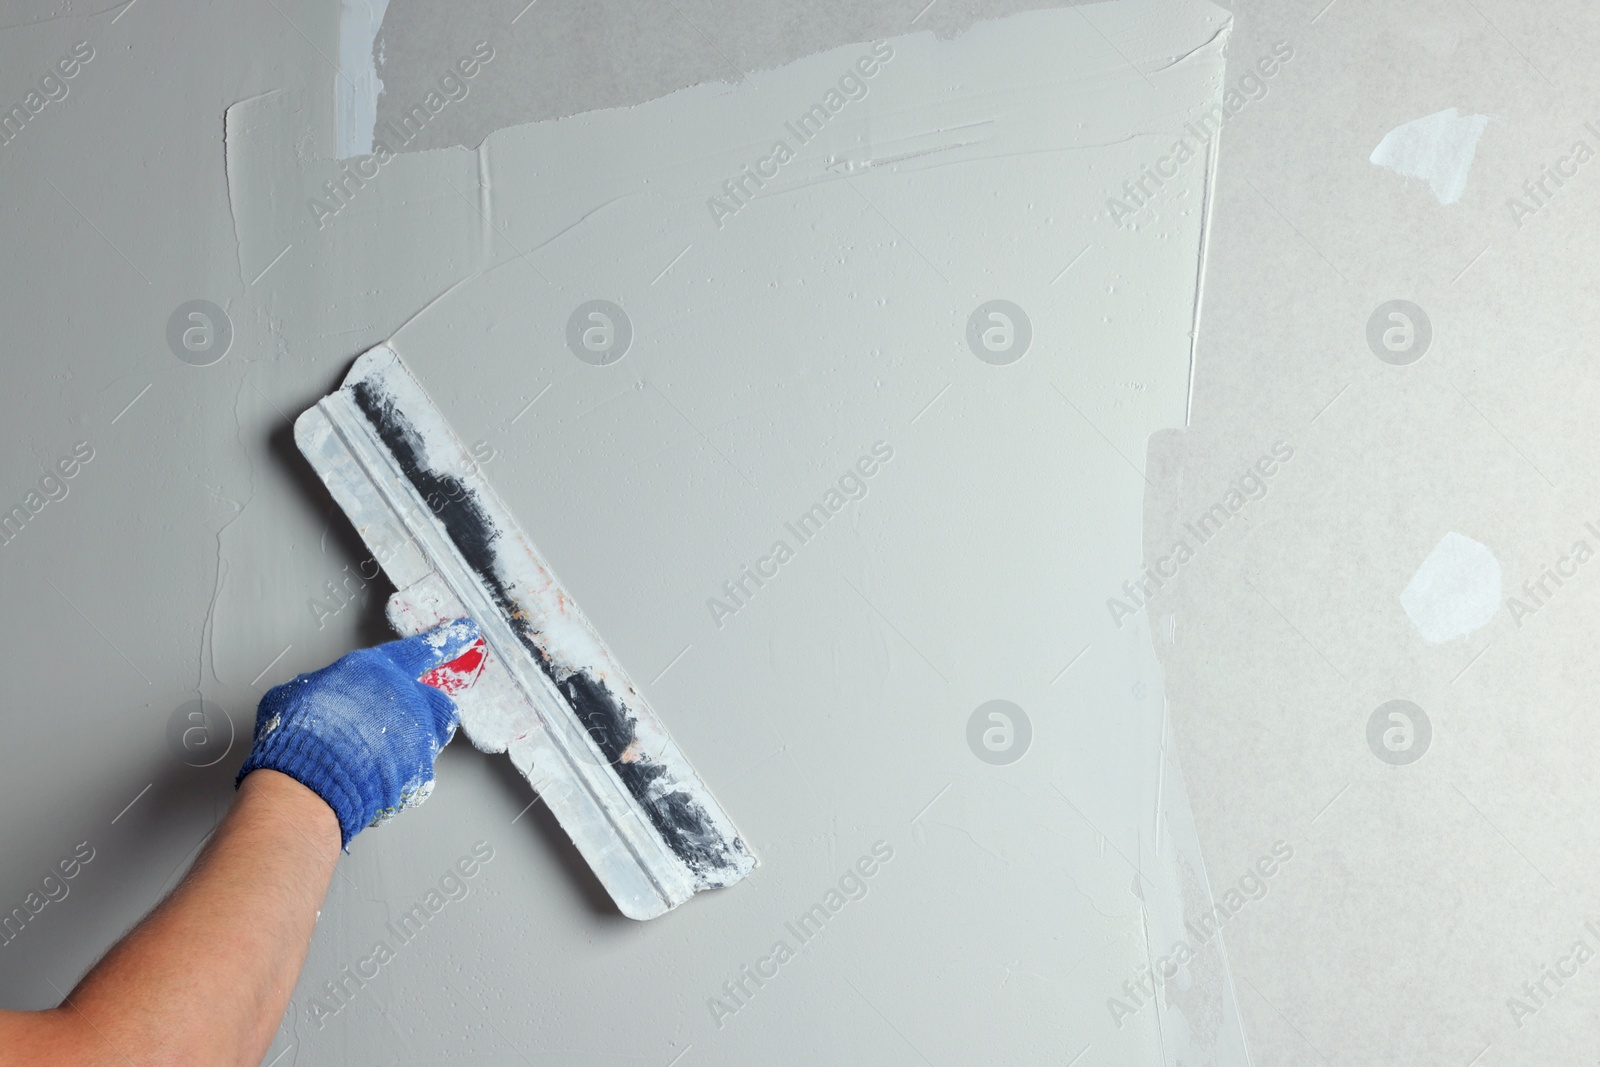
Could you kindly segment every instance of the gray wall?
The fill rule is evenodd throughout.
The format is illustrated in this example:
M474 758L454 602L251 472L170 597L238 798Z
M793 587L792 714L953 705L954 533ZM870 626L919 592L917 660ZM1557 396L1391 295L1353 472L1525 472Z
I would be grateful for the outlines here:
M1471 635L1434 645L1406 618L1398 594L1443 535L1457 530L1493 550L1509 597L1599 524L1591 456L1593 162L1519 227L1506 203L1579 138L1600 150L1590 61L1600 28L1580 4L1235 4L1229 75L1288 40L1296 57L1220 139L1188 431L1151 440L1144 547L1152 561L1275 440L1292 441L1296 459L1150 606L1171 707L1170 750L1182 762L1213 893L1219 896L1280 839L1296 854L1225 936L1245 1032L1260 1063L1536 1063L1592 1059L1599 984L1586 966L1545 1004L1522 990L1582 939L1597 952L1591 775L1594 591L1587 568L1520 622L1506 609ZM8 342L4 503L20 502L39 473L87 441L92 457L0 556L11 674L0 754L0 908L14 905L82 841L95 851L70 890L0 954L0 1004L44 1007L174 882L228 803L242 736L209 768L185 764L169 740L174 713L204 696L242 733L265 686L383 637L378 584L319 629L305 604L364 554L291 445L288 420L458 276L451 250L380 292L289 254L243 252L230 207L223 114L231 104L288 85L313 97L334 79L335 13L314 3L112 7L26 0L0 17L1 90L15 98L81 39L95 56L0 156L10 270L0 301ZM509 766L455 746L442 757L440 794L341 863L310 967L330 971L390 908L406 908L480 836L498 851L455 938L418 946L418 971L310 1054L291 1016L273 1049L286 1062L668 1062L693 1040L690 1023L638 1040L601 978L645 936L720 973L750 955L727 931L762 914L729 894L729 918L641 929L614 917L555 826L535 807ZM645 100L845 43L907 32L922 3L746 10L719 4L566 5L540 0L471 98L413 149L475 144L492 129ZM878 963L866 976L833 967L794 977L798 1008L764 1030L759 1047L807 1063L848 1048L870 1062L954 1062L938 1029L904 1034L848 986L854 978L916 1015L923 985L999 1011L950 1023L1000 1062L1065 1062L1079 1050L1034 1042L1106 1011L1100 999L1061 1002L1030 967L1054 957L1048 940L1012 967L934 969L902 940L880 943L859 935ZM1051 926L1031 912L988 921L1018 880L961 827L1022 818L1034 799L974 776L973 798L934 848L905 830L906 881L879 890L888 911L937 902L944 942L987 961L993 929L1021 938ZM1366 158L1389 129L1452 106L1490 116L1462 201L1449 206ZM522 8L516 0L437 10L393 0L384 27L386 101L409 99L437 65ZM835 758L867 777L875 765L855 753L791 752L776 733L741 776L711 781L735 814L812 795L805 762ZM229 304L236 347L205 375L174 358L164 333L172 310L194 298ZM1369 316L1396 297L1417 302L1433 323L1430 351L1407 367L1380 362L1365 340ZM1427 709L1434 737L1417 763L1385 763L1367 743L1371 712L1398 697ZM627 613L630 589L598 587L608 637L650 677L682 646ZM838 815L790 846L817 872L848 865L886 830ZM915 23L945 36L1025 6L938 0ZM659 973L659 1018L703 1019L705 990ZM276 271L322 285L328 304L312 316L272 295ZM714 723L667 717L689 751L723 758ZM1031 831L1006 840L1005 861L1039 855L1061 838ZM604 1019L582 1042L541 1044L571 1018ZM700 1043L682 1062L732 1062L738 1048ZM606 565L575 540L563 550L594 574ZM958 744L964 706L941 726Z

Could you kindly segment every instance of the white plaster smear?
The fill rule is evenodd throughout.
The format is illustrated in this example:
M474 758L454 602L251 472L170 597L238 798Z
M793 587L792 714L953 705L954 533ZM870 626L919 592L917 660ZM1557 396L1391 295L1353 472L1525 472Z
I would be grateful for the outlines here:
M604 939L558 870L529 866L488 928L538 930L540 967L528 969L526 946L487 941L457 946L489 974L504 966L531 1002L563 1000L526 1039L594 1050L593 1058L650 1057L660 1034L676 1034L719 1062L797 1062L783 1035L806 1032L828 1004L800 993L843 972L915 1041L952 1061L1027 1062L1046 1046L1108 1064L1247 1064L1222 938L1182 949L1213 904L1178 768L1167 751L1163 681L1146 627L1112 628L1103 608L1103 576L1142 570L1144 482L1122 456L1144 457L1149 433L1184 425L1209 166L1189 167L1151 225L1107 239L1099 204L1220 96L1229 15L1210 3L1140 0L1015 15L941 42L928 33L828 50L738 85L697 86L645 104L501 130L479 148L405 153L358 183L331 161L297 160L293 146L319 143L319 110L287 92L239 104L228 115L228 173L244 285L290 248L262 282L283 348L381 322L403 323L391 340L462 438L495 453L486 475L619 658L639 680L683 657L646 695L773 872L681 912L684 934L597 953ZM835 879L843 834L889 839L900 857L861 906L871 932L785 966L812 972L719 1026L697 1009ZM842 511L718 628L705 607L877 439L895 450L861 499ZM1029 712L1035 739L1020 762L991 768L969 752L962 728L973 707L1003 695ZM568 316L594 298L619 303L634 327L626 358L602 368L566 349ZM993 298L1017 303L1032 321L1032 346L1018 362L996 367L967 349L968 316ZM839 1016L829 1040L860 1049L884 1040L877 1014ZM574 982L635 1005L620 1030ZM320 225L307 202L345 180L349 201ZM354 930L312 956L337 960L370 948ZM798 140L789 126L820 105L829 116L820 135ZM748 170L765 175L731 213L716 208ZM306 396L321 396L344 368L308 369ZM232 590L218 610L253 618L257 600ZM904 968L947 976L899 996ZM399 997L423 996L426 976L395 973ZM1141 989L1151 967L1170 979L1153 1003ZM687 1001L659 997L660 982L686 983Z
M1457 532L1450 532L1445 535L1423 562L1400 595L1400 601L1408 617L1427 641L1437 644L1468 635L1488 624L1501 605L1502 567L1492 551L1482 544Z
M390 0L342 0L339 23L338 68L334 80L334 99L336 103L336 158L346 159L372 153L377 99L384 85L376 72L374 45Z
M1370 161L1404 177L1424 180L1441 204L1455 204L1461 200L1475 156L1477 142L1490 120L1485 115L1463 115L1454 107L1407 123L1388 132L1371 154Z

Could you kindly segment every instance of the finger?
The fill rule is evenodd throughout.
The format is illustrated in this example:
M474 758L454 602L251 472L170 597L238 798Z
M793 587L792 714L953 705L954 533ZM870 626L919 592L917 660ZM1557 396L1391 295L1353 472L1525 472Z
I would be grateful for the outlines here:
M432 714L436 740L441 748L451 739L460 721L459 710L455 701L445 693L437 689L424 686L421 688L424 700Z
M415 678L431 669L456 658L479 638L479 628L471 618L460 618L427 632L378 646L378 650L382 652L408 677Z

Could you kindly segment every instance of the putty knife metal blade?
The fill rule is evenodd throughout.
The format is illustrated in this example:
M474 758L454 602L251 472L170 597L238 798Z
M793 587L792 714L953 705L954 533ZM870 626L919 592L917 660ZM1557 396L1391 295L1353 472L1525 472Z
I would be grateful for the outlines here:
M398 590L389 601L389 621L402 635L420 632L450 618L469 615L479 622L486 645L483 669L471 686L456 694L466 736L483 752L506 752L548 805L624 914L637 920L659 916L701 890L732 885L757 865L735 828L508 509L489 486L472 458L395 351L382 344L359 357L340 388L303 413L295 423L295 440Z

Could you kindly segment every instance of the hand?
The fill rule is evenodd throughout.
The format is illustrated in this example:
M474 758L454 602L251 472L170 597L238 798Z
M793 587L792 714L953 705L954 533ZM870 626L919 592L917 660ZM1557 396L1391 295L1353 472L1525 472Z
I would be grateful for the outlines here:
M434 760L454 734L460 719L454 701L444 692L418 680L420 676L467 653L479 640L478 626L465 617L423 634L350 653L319 671L301 675L268 691L259 704L253 748L236 778L236 785L255 769L273 769L297 780L324 799L339 819L343 848L362 828L385 821L399 811L422 803L434 787Z

